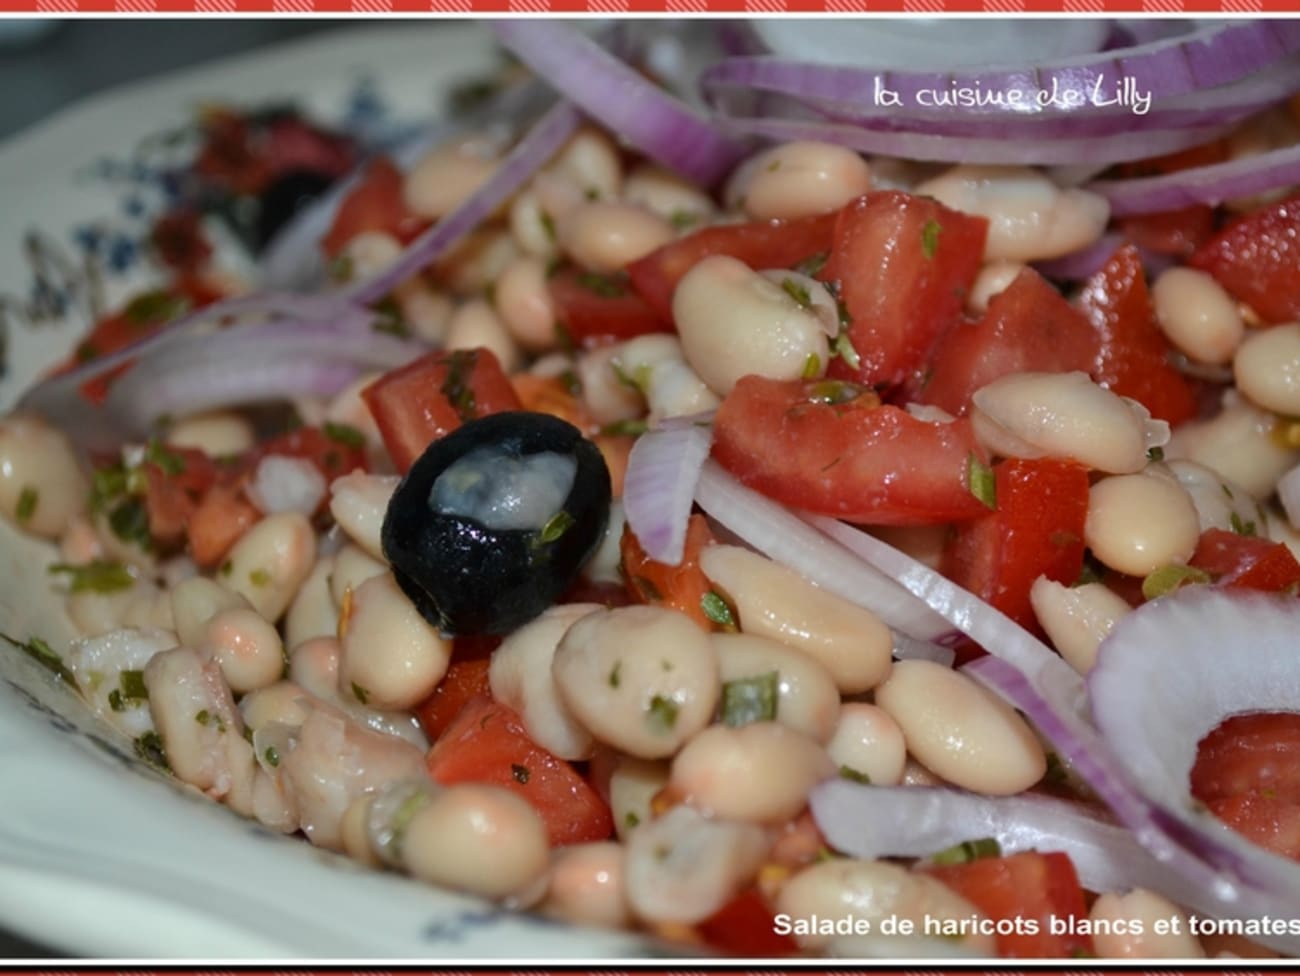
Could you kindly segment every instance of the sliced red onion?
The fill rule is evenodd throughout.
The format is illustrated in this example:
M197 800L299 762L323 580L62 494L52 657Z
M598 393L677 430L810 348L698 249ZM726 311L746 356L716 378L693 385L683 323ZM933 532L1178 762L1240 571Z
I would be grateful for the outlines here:
M486 220L563 146L577 129L580 121L579 113L568 103L560 103L549 110L526 134L496 169L488 180L460 206L413 241L396 261L372 277L351 286L345 291L349 299L360 304L370 304L380 299L395 287L439 258Z
M1229 716L1246 712L1295 712L1300 705L1300 602L1293 597L1199 586L1185 588L1141 607L1121 620L1100 647L1096 666L1089 674L1087 684L1095 721L1129 779L1152 805L1181 828L1180 832L1203 858L1257 888L1288 900L1292 909L1300 902L1300 864L1273 854L1245 840L1209 814L1189 794L1189 778L1200 740Z
M1280 502L1292 527L1300 529L1300 465L1296 465L1278 481L1277 490Z
M840 597L876 613L892 628L918 640L939 642L952 636L953 630L944 620L892 580L839 545L831 541L783 507L741 484L711 458L703 465L694 499L710 516L748 545Z
M1175 172L1160 176L1123 180L1101 180L1090 183L1085 188L1104 196L1110 203L1113 216L1118 216L1175 210L1196 204L1217 205L1229 199L1254 195L1300 183L1300 145L1294 145L1253 156Z
M1124 236L1116 231L1103 235L1096 243L1082 250L1052 260L1035 262L1033 266L1046 277L1060 281L1081 281L1094 275L1104 267L1116 249L1126 242ZM1157 253L1139 247L1138 251L1144 268L1149 276L1153 277L1177 262L1172 256Z
M683 557L687 526L701 469L709 453L712 441L712 427L705 425L689 424L667 429L652 430L639 437L630 452L624 484L623 502L626 519L646 553L653 560L671 565L678 565Z
M502 20L492 24L499 41L563 95L642 152L700 184L711 185L721 178L740 156L740 149L710 122L700 118L676 98L653 85L628 64L603 49L598 43L571 27L558 22L539 20Z
M894 631L893 638L893 657L898 660L919 660L930 661L950 669L956 660L956 651L951 647L930 641L920 641Z

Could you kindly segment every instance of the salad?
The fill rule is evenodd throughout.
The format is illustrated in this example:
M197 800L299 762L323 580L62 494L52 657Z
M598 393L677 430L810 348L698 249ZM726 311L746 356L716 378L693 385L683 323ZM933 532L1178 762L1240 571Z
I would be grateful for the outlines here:
M160 284L100 320L0 424L0 514L59 550L48 569L81 639L55 648L37 634L11 635L160 769L259 824L369 865L575 924L637 929L700 953L751 956L1187 957L1298 953L1300 673L1295 665L1300 556L1300 27L1291 22L1089 22L983 25L957 59L946 36L903 22L714 24L685 36L626 21L590 33L556 21L493 22L498 40L516 59L454 136L383 153L285 112L210 114L192 172L199 186L154 229ZM223 219L257 254L252 281L218 272L207 232ZM689 65L698 105L658 83ZM1029 73L1019 61L1027 43L1044 52Z

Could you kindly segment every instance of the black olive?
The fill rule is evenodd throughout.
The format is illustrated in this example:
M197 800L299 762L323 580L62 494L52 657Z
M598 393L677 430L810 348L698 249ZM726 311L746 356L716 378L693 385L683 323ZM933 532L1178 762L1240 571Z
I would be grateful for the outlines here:
M306 169L296 169L284 173L268 186L260 196L255 240L256 250L261 251L280 229L286 225L300 210L325 192L333 182L330 176L317 171Z
M381 536L383 550L402 589L428 621L448 634L507 633L530 621L552 605L570 586L602 540L608 521L611 496L610 473L599 450L573 425L545 413L505 412L474 420L430 444L396 489L387 510ZM544 453L572 459L573 481L559 510L545 513L540 528L494 528L475 518L436 507L432 497L439 478L458 461L473 455L457 472L475 469L481 461L509 463Z

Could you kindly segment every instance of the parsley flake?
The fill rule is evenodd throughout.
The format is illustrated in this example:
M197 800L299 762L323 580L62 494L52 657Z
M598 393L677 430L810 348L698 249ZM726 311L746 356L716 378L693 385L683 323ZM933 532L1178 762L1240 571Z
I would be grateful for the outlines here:
M986 837L961 842L938 852L929 859L936 865L949 865L962 864L986 857L999 857L1001 853L1000 845L996 838Z
M324 435L331 440L353 448L362 448L365 444L364 433L349 424L326 421L321 429Z
M1142 585L1142 592L1145 600L1152 600L1170 593L1187 584L1202 584L1211 582L1211 577L1204 571L1194 567L1178 564L1172 564L1158 568L1144 578Z
M654 695L647 708L647 718L650 724L660 731L667 732L674 727L678 716L679 708L678 704L671 699L660 695Z
M775 670L762 675L726 682L722 687L720 708L722 721L730 727L739 727L755 722L776 720L779 695L779 672Z
M15 518L20 523L30 522L36 511L39 503L39 492L35 487L28 485L22 488L17 503L15 511Z
M871 781L869 775L854 768L846 765L840 765L838 773L841 778L864 785L870 785Z
M701 598L701 610L709 621L729 631L737 631L738 627L733 611L725 599L717 591L709 590Z
M923 227L921 236L922 252L927 260L932 260L937 252L939 241L942 231L942 226L932 218L927 220Z
M973 452L969 455L967 472L968 482L968 487L971 493L987 507L993 510L997 510L996 479L992 468L986 465Z
M52 564L47 571L51 574L66 574L69 578L70 593L92 592L104 594L123 591L130 588L135 582L134 578L126 567L118 562L95 560L87 564L79 565L60 563Z

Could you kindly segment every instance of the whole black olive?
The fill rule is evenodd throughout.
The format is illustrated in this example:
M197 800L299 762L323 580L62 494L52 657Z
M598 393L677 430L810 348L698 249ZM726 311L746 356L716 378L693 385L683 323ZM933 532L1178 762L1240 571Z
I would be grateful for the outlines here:
M389 502L381 533L382 547L400 586L426 619L448 634L507 633L546 611L566 591L602 540L608 522L611 493L610 473L599 450L573 425L545 413L505 412L474 420L432 443L411 468Z
M268 186L260 196L255 237L255 246L259 252L269 243L276 233L290 221L301 209L321 195L330 187L333 181L331 177L318 171L307 169L296 169L284 173Z

